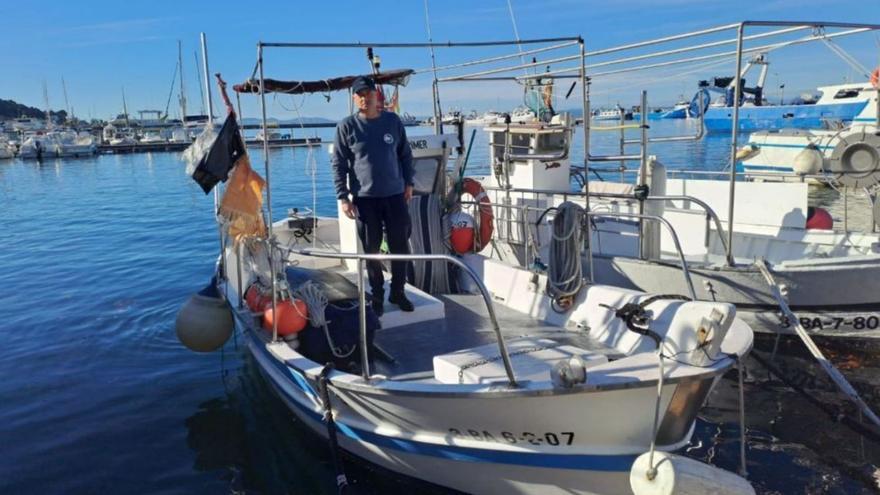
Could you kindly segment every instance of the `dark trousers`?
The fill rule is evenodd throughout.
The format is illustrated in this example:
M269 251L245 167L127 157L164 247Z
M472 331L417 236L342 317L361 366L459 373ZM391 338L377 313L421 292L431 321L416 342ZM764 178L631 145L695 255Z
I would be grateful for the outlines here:
M379 198L357 197L354 201L357 211L357 222L358 234L365 253L379 253L384 231L390 253L395 254L409 254L409 238L411 231L411 222L406 201L402 193L389 197ZM369 281L374 297L384 297L382 265L381 261L366 261ZM391 266L392 279L390 284L392 293L403 291L407 276L408 261L392 261Z

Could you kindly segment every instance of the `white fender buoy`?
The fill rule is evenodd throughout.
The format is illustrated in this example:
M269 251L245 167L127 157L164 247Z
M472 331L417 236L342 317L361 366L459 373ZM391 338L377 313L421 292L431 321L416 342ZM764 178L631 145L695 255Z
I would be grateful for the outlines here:
M755 490L747 480L735 474L690 458L663 452L654 452L654 462L656 473L651 480L648 476L650 453L645 453L638 457L631 468L630 477L630 485L634 495L755 495Z
M233 328L233 318L227 301L219 296L213 283L198 293L192 295L179 311L176 320L176 334L181 343L192 351L199 352L211 352L220 348L230 338Z
M815 145L809 144L795 156L792 165L794 172L801 175L810 175L819 173L823 169L824 159L822 154Z

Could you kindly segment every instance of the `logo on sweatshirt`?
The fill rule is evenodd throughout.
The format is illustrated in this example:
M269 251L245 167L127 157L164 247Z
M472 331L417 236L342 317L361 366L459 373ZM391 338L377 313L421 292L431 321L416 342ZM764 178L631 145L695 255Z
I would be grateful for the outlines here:
M392 135L390 133L386 133L383 137L384 142L389 145L394 143L394 139Z

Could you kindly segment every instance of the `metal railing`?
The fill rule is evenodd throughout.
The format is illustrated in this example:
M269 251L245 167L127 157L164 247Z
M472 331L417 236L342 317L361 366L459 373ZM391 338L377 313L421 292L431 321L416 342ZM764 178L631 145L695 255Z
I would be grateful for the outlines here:
M708 248L709 244L710 228L709 222L711 221L715 224L716 232L718 236L726 255L726 260L729 266L733 266L734 262L732 256L727 248L727 244L724 231L720 219L714 210L705 202L695 197L684 195L662 195L658 196L647 196L643 201L687 201L692 202L703 208L706 214L705 246ZM594 197L602 197L632 200L639 200L631 195L612 193L589 193Z
M683 252L679 238L675 229L670 222L661 216L637 213L607 212L596 212L588 211L584 214L589 218L633 218L641 220L652 220L662 224L667 228L673 241L688 292L692 300L697 300L696 294L688 264ZM528 214L529 210L540 212L553 208L538 208L525 205L493 204L493 208L512 209L523 210L523 216L517 220L509 219L507 222L521 224L524 230L529 227ZM595 275L592 248L592 242L588 242L587 252L591 281ZM470 201L462 201L462 205L479 205L479 203ZM527 244L531 241L527 238L531 236L523 235L523 242ZM528 244L525 251L527 256L529 251ZM540 246L533 246L537 249Z
M450 255L432 254L383 254L341 253L315 250L311 249L293 249L289 248L285 250L291 254L321 258L357 260L357 276L359 299L359 324L361 355L362 375L365 380L370 380L371 376L368 352L368 344L366 324L366 306L364 282L364 261L441 261L454 264L470 277L476 284L485 302L492 327L497 339L500 354L511 387L518 386L504 339L499 326L491 297L488 290L483 282L473 270L461 260Z
M645 197L644 201L687 201L692 202L699 206L706 212L707 222L707 228L705 234L705 244L708 248L710 231L709 224L710 219L714 224L726 256L726 260L729 266L733 266L734 261L727 244L722 222L716 212L704 201L692 196L684 195L659 195ZM525 194L543 195L547 196L562 195L565 202L569 197L580 198L590 197L597 198L612 198L636 201L640 199L632 195L614 193L594 192L590 193L557 191L538 189L525 189L515 188L507 189L491 186L484 186L485 191L496 191L506 193L520 193L521 199L525 199ZM499 205L493 203L493 208Z

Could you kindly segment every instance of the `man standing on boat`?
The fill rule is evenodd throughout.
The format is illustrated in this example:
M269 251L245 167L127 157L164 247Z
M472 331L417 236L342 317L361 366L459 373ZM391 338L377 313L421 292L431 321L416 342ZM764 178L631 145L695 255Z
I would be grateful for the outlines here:
M384 111L379 102L375 83L371 77L357 77L352 86L353 99L358 112L340 121L337 126L331 163L333 169L335 186L340 209L348 217L357 220L358 234L365 253L379 253L384 230L391 254L408 254L411 224L407 205L413 194L413 165L412 152L401 120L395 113ZM404 311L413 311L413 305L407 298L404 290L408 261L393 261L391 265L390 302L397 305ZM372 292L372 307L379 316L384 312L384 280L381 261L367 261L367 270Z

